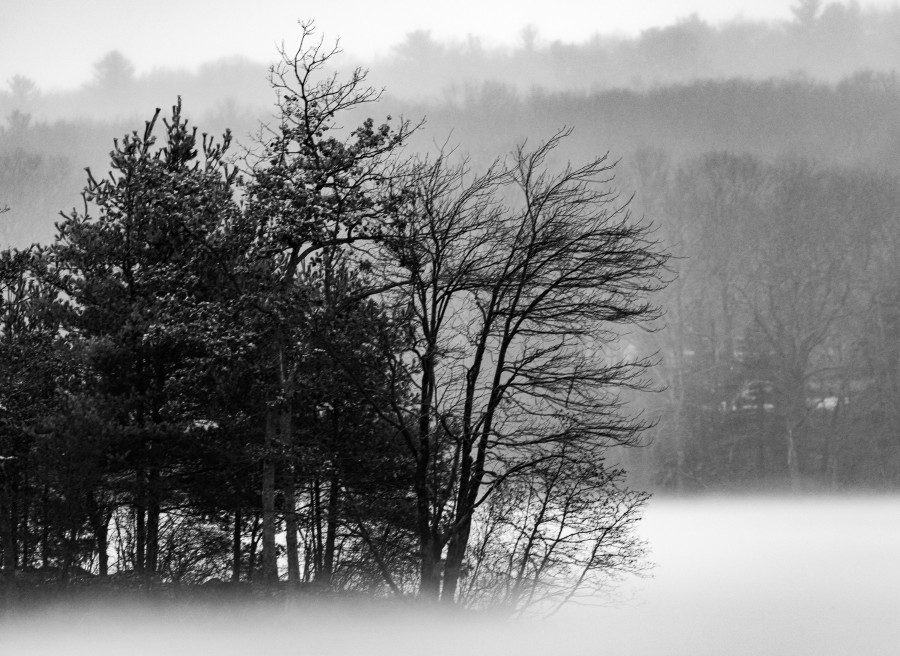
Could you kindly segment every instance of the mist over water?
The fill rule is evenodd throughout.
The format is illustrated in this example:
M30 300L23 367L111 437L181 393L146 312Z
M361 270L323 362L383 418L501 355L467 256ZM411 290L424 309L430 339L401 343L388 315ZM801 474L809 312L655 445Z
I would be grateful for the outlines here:
M754 655L895 654L900 641L900 566L895 555L900 552L900 498L852 496L848 498L725 497L708 499L656 500L647 511L643 533L653 546L654 578L631 584L634 601L615 609L573 611L583 622L581 640L601 637L609 653L689 655Z
M657 499L649 505L641 532L651 543L656 566L652 578L626 581L617 602L567 608L550 620L503 623L490 618L465 615L442 617L423 612L364 606L322 609L303 604L251 608L182 606L125 609L99 607L49 611L0 622L4 653L44 655L167 654L364 654L380 655L481 653L486 654L616 654L642 656L765 655L895 655L900 644L900 524L900 497L785 498L757 497Z

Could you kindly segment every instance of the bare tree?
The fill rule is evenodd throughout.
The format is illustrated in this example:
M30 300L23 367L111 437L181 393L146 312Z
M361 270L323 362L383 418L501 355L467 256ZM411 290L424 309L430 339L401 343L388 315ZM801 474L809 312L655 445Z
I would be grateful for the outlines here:
M469 605L490 605L517 614L539 610L552 613L573 599L605 592L622 572L636 573L643 567L644 545L634 537L632 530L649 495L623 486L624 470L606 467L603 460L592 461L581 454L573 460L560 453L558 458L525 474L508 479L477 512L465 575L460 585L459 602Z
M491 499L525 479L534 488L543 474L555 469L578 482L586 463L599 463L608 446L635 444L646 422L625 413L616 390L645 385L641 374L648 360L631 361L616 354L617 327L653 318L659 313L646 297L661 286L660 273L667 258L653 240L649 226L633 221L624 202L609 187L614 165L604 157L552 173L548 163L569 131L560 132L534 150L518 147L509 164L497 163L471 181L466 165L451 166L444 155L419 167L414 182L405 186L396 205L394 231L383 243L383 274L397 286L388 296L400 327L408 332L408 349L391 363L397 395L381 413L402 435L414 466L414 493L420 568L420 596L453 603L465 569L476 515ZM580 503L604 504L605 496L574 485ZM546 501L561 486L542 485Z

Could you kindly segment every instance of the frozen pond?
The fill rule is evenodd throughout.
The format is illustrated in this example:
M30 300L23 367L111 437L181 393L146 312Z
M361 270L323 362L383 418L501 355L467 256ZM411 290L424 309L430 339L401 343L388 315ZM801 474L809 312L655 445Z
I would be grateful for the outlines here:
M630 584L627 592L633 599L622 607L573 608L546 622L500 626L479 620L431 620L419 613L413 617L359 615L338 618L331 614L262 610L207 612L171 609L149 614L143 610L108 611L102 614L80 611L62 620L54 615L0 627L1 653L62 654L69 656L118 654L213 655L366 654L372 656L414 654L581 654L719 656L892 655L900 654L900 498L855 496L823 499L731 498L652 501L642 530L654 547L655 577Z

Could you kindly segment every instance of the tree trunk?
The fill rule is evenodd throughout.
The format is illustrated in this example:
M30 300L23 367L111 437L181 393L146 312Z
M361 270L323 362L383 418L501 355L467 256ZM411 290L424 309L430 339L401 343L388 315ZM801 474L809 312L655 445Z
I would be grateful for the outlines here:
M288 582L296 586L300 581L298 533L298 525L295 496L293 467L289 465L287 468L285 485L283 489L287 555L288 577Z
M286 454L286 461L284 465L283 490L288 576L289 583L293 585L299 584L300 580L298 537L299 526L296 509L295 478L295 472L292 455L292 438L293 434L292 419L292 405L288 397L280 411L280 419L279 423L282 452Z
M419 597L426 601L438 601L440 593L440 549L431 528L430 515L430 498L426 479L427 469L421 465L422 457L419 453L420 462L417 466L415 485L417 500L417 526L419 542L420 572Z
M98 557L98 575L105 578L108 574L108 564L109 560L108 549L109 545L108 540L108 526L110 519L110 515L101 508L95 507L94 511L91 515L90 519L92 531L94 535L94 542Z
M13 527L15 520L14 509L9 501L11 496L11 487L4 473L4 483L2 495L0 499L0 545L2 545L3 558L2 562L3 576L7 584L13 582L16 566L16 558L15 539Z
M240 508L236 508L234 515L234 523L232 541L232 582L236 584L240 582L241 560L241 528L242 518Z
M471 530L471 514L470 512L454 533L449 542L443 578L443 588L441 594L441 602L448 604L455 604L455 598L467 546Z
M259 513L255 513L253 519L251 530L250 545L248 557L248 568L247 581L251 582L257 569L257 552L259 540L260 517Z
M787 411L785 432L786 446L786 462L789 481L792 490L797 491L801 486L799 454L799 444L806 421L806 391L804 382L801 372L802 368L797 367L790 370L785 377L787 381Z
M103 529L96 534L96 544L98 551L98 577L108 577L109 561L109 557L108 550L109 546L108 539L108 524L104 523Z
M14 565L20 553L21 557L21 565L23 569L29 564L31 555L29 551L32 547L29 537L28 525L29 521L29 505L27 497L21 499L22 503L21 516L21 551L19 551L19 500L18 487L14 485L11 489L10 506L11 534ZM24 490L23 495L27 495L29 487L27 471L25 472L22 486Z
M145 576L150 580L156 575L158 562L159 534L160 511L159 468L153 465L148 472L147 524Z
M138 469L137 474L136 489L134 505L135 521L135 544L134 565L135 571L139 574L143 574L145 564L146 550L146 499L143 469Z
M312 481L310 487L310 515L311 519L310 542L312 546L312 564L315 581L320 581L323 565L322 558L323 550L322 527L323 520L321 500L321 482L317 476Z
M800 486L800 473L795 438L795 434L793 428L788 428L786 436L787 440L787 462L788 472L791 489L795 491L799 490Z
M441 587L441 563L440 552L434 540L430 540L420 548L421 559L419 596L423 601L430 602L436 602L440 599Z
M269 408L266 412L265 440L263 465L261 498L262 504L262 579L267 584L272 584L278 582L278 572L276 550L275 480L276 418L274 409Z
M434 355L429 353L423 358L422 367L418 425L418 449L414 482L417 504L417 529L419 540L420 568L420 579L419 596L424 600L437 601L440 596L440 557L442 548L431 526L431 492L428 478L431 455L432 405L432 398L434 375Z
M49 489L47 485L43 486L41 513L41 521L42 525L41 534L41 565L45 568L49 566L50 559L49 546L49 533L51 521L49 517ZM27 523L24 528L27 534Z
M62 540L64 545L64 552L62 565L59 572L58 579L59 587L64 588L68 583L69 573L74 560L79 531L77 527L71 527L68 532L62 531Z
M334 570L334 562L336 542L337 524L337 520L340 492L339 478L337 472L332 472L329 490L329 492L325 544L324 548L322 577L324 585L330 588L332 585Z
M443 588L441 599L445 604L454 604L461 568L469 538L475 501L475 493L480 486L481 476L477 473L480 465L471 458L471 444L467 440L463 446L463 455L461 459L458 487L454 517L457 525L450 536L444 573ZM486 420L485 431L490 426Z

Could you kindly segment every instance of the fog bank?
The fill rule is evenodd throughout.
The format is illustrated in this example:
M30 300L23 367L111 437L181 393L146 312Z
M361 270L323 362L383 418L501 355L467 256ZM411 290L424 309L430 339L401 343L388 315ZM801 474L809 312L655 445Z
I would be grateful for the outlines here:
M505 624L485 617L462 615L444 617L392 608L375 611L372 606L316 610L304 605L246 609L232 606L224 608L88 609L46 612L0 622L4 653L88 655L128 654L284 654L456 654L461 651L488 654L625 654L637 656L777 655L806 656L895 654L900 640L900 567L895 554L900 553L900 497L785 498L763 497L664 499L651 503L642 530L652 545L656 567L653 578L627 582L616 605L571 607L549 620Z

